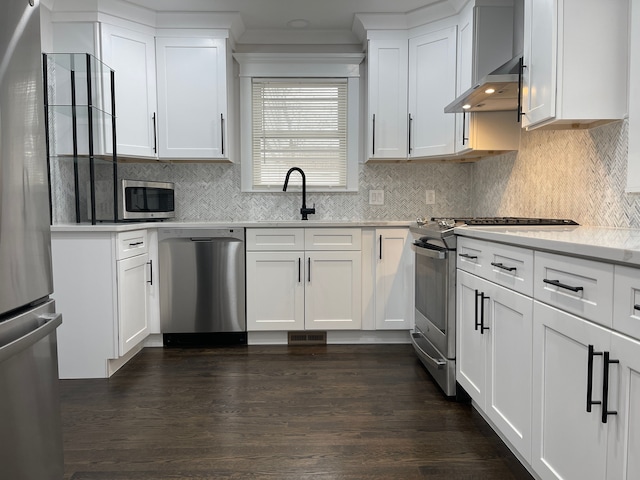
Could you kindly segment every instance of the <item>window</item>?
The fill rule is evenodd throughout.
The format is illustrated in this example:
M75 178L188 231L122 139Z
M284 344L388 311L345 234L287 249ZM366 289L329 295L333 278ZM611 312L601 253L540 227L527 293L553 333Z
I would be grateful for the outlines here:
M304 170L308 187L321 187L345 189L347 185L347 79L259 79L253 78L252 83L252 146L253 188L258 190L275 186L281 187L288 168L296 166ZM296 175L291 182L300 181Z
M360 148L360 65L365 56L360 53L262 53L234 53L234 58L239 62L240 92L241 178L243 192L281 192L287 170L296 165L304 170L308 189L313 191L334 192L358 191L358 164ZM291 176L291 184L301 184L300 175Z

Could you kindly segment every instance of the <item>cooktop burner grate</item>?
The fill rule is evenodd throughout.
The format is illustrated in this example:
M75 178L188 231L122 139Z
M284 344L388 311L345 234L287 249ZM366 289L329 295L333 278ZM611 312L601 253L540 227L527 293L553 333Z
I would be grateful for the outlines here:
M522 217L456 217L452 218L440 217L435 217L430 220L437 222L452 220L457 224L464 224L472 226L491 225L495 226L512 225L534 226L537 225L543 226L566 225L580 225L576 222L569 219L532 218Z

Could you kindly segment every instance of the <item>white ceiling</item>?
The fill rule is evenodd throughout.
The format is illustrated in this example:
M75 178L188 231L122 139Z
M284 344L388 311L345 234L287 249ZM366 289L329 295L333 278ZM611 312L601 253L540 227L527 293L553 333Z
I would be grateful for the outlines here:
M159 12L185 11L190 12L239 12L245 30L266 32L294 30L315 31L353 31L355 14L392 14L401 18L423 17L433 11L436 17L443 17L442 12L456 13L467 0L125 0L126 2ZM303 29L296 29L287 25L289 21L303 19L308 21L308 26ZM407 22L409 27L411 22Z

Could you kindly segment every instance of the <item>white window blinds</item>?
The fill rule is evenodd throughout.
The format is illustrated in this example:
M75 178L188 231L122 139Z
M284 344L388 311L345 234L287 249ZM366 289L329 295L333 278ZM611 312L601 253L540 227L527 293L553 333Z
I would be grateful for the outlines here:
M281 188L288 169L294 166L302 168L306 175L307 186L345 188L347 184L347 79L257 79L252 80L252 139L253 185L257 190L276 186ZM300 176L291 176L291 184L301 184Z

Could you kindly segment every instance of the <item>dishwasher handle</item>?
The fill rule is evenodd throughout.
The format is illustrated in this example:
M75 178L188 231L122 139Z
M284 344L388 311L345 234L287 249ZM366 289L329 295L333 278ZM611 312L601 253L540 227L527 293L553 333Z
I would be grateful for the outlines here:
M190 240L193 242L211 242L215 240L213 237L190 237Z

